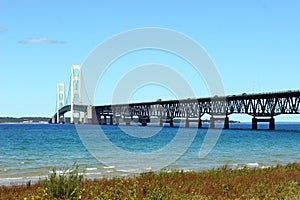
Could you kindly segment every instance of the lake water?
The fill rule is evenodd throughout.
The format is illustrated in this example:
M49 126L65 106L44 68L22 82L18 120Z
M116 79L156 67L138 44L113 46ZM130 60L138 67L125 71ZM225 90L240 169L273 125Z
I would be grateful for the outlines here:
M176 144L174 151L183 149L188 137L195 133L195 136L188 148L175 162L168 163L164 170L203 170L228 165L234 168L246 166L253 167L264 167L293 162L300 162L300 123L276 123L276 131L263 130L251 131L251 123L243 123L239 124L231 124L230 127L235 129L222 130L220 136L210 152L203 158L199 158L199 151L206 135L208 130L205 124L203 129L189 128L174 128L166 127L162 129L151 125L147 127L135 126L101 126L102 130L106 135L109 140L119 148L129 152L141 153L158 151L163 148L175 138L179 141ZM34 181L47 176L52 168L63 169L77 163L84 172L88 178L96 178L116 176L124 176L143 171L148 171L156 168L155 164L160 164L166 161L168 155L152 157L149 166L142 160L135 160L130 162L128 157L110 152L109 148L101 141L97 141L97 146L104 154L96 154L97 160L87 149L83 143L74 125L51 125L46 124L42 125L18 124L14 125L10 124L0 124L0 185L6 185L23 183L29 180ZM90 132L100 127L98 126L85 125ZM144 164L140 170L133 169L132 166L140 166L140 164ZM102 162L108 160L108 157L115 162L113 164ZM139 137L134 137L128 134L133 132L139 134ZM264 124L258 128L267 129L267 124ZM176 137L179 130L183 133L181 136ZM122 171L118 167L118 163L122 163ZM143 134L150 136L144 138ZM132 164L125 165L127 162Z

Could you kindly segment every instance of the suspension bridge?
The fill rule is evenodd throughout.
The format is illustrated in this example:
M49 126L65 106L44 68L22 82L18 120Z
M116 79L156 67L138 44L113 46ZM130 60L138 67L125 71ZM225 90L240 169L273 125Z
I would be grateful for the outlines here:
M49 121L49 123L66 123L65 114L70 111L70 119L69 123L78 123L108 125L119 124L122 120L127 126L136 119L142 126L146 126L154 117L161 127L167 122L171 128L174 126L174 120L179 119L184 121L187 128L192 122L197 123L198 128L202 128L203 122L202 117L206 114L210 115L210 128L216 128L215 123L222 123L224 129L229 129L229 116L232 114L246 114L252 116L252 129L257 130L259 122L268 122L270 130L275 130L275 117L284 114L300 114L300 91L290 91L259 94L248 94L225 96L221 97L217 96L208 98L188 99L163 101L159 99L158 101L125 104L107 105L102 105L98 106L92 105L82 105L81 67L78 65L73 65L71 69L71 79L67 98L65 98L65 85L62 83L58 83L57 94L57 100L56 113ZM67 102L70 98L70 103Z

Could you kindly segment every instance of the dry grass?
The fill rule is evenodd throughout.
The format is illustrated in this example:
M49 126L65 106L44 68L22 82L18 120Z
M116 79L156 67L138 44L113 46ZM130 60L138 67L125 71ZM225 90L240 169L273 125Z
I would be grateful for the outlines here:
M84 180L82 185L74 188L75 192L75 196L56 196L52 196L49 192L52 187L57 187L57 185L46 184L42 182L33 186L11 187L0 187L0 199L95 199L300 199L300 164L295 163L284 166L280 166L264 169L230 169L226 167L200 172L174 172L146 173L134 178L122 178L95 180ZM74 182L74 179L70 180L65 180Z

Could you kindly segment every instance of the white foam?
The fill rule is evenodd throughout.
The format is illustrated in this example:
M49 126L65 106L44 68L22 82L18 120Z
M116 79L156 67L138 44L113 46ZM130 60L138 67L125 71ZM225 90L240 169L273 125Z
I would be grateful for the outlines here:
M67 174L73 171L74 170L58 170L54 171L49 171L49 173L50 173L53 174L51 173L63 174Z
M94 172L92 173L87 173L84 175L102 175L102 172Z
M257 163L247 163L246 166L253 167L259 167L259 164Z
M139 171L136 170L132 170L134 169L128 170L121 169L123 170L118 170L118 171L126 173L135 173Z
M116 167L114 166L105 166L102 168L107 169L114 169Z
M97 170L97 168L86 168L87 171L93 171Z
M2 180L21 180L26 178L24 177L10 177L8 178L0 178L0 182Z
M31 181L33 183L37 182L39 180L47 177L46 175L42 175L40 176L35 176L19 177L12 177L0 178L0 186L3 185L8 185L6 186L15 185L23 185L27 183L29 181Z
M143 169L146 171L152 171L152 167L148 167L148 168Z

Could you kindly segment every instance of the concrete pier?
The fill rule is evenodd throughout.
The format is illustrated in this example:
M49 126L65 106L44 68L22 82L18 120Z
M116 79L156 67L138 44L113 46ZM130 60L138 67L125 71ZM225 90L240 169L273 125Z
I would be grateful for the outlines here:
M198 128L202 128L202 122L201 118L199 118L198 123Z
M113 116L112 115L108 116L110 117L110 125L113 125Z
M130 126L130 122L133 120L130 118L124 118L124 119L126 126Z
M189 124L190 126L189 122L190 122L188 118L186 120L185 127L188 128L190 127Z
M163 127L164 121L161 117L159 121L159 126L162 127Z
M210 128L213 129L215 128L215 119L216 118L212 117L210 119Z
M89 105L88 107L87 105L87 109L86 114L87 120L86 120L88 124L98 124L98 119L96 113L96 112L93 106Z
M116 124L117 125L119 125L120 124L120 120L121 116L115 116Z
M190 123L197 123L198 126L196 127L201 128L202 128L202 120L201 119L197 119L187 118L185 121L185 127L188 128L190 127Z
M252 130L257 130L258 128L258 122L268 122L269 124L269 130L275 130L275 120L273 116L270 117L272 118L259 118L253 117L252 120Z
M170 127L174 127L174 123L173 118L171 118L169 124L170 122Z
M151 122L150 121L150 117L148 116L140 116L139 119L139 123L143 124L141 125L143 126L147 126L147 123Z
M210 128L214 129L215 127L215 121L221 120L219 121L224 121L224 125L223 128L225 129L229 129L229 118L228 116L222 117L213 117L213 115L210 119Z
M229 119L226 115L224 122L224 129L229 129Z

